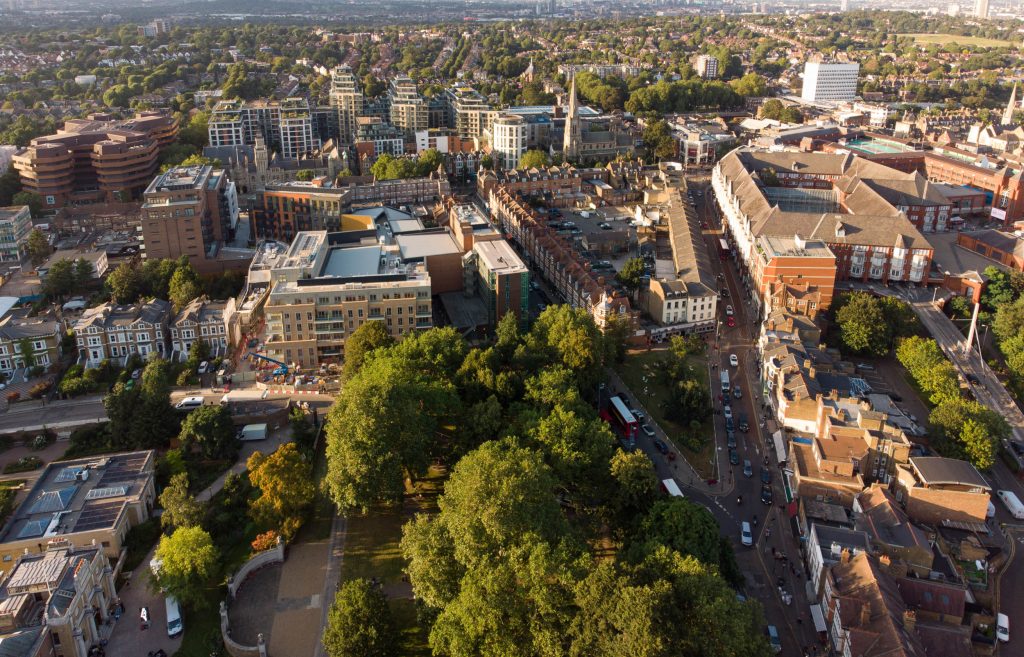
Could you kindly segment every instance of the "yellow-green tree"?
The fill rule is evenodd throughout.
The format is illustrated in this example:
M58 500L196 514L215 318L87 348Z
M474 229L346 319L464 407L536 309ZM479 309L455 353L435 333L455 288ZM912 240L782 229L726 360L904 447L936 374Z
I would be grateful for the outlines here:
M311 466L303 457L294 443L286 443L267 456L258 451L249 456L247 464L251 484L260 491L260 496L251 504L251 514L256 521L278 532L286 540L292 539L302 523L303 514L312 502L315 494Z

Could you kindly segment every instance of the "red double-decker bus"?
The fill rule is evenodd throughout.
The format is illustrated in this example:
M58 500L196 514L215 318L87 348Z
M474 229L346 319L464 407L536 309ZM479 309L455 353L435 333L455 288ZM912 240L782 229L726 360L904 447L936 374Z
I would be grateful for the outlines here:
M619 427L625 438L632 442L636 439L639 428L639 424L635 417L630 411L623 401L618 395L614 395L610 399L609 409L611 418Z
M726 260L728 256L730 251L729 246L726 240L719 238L719 255L721 260Z

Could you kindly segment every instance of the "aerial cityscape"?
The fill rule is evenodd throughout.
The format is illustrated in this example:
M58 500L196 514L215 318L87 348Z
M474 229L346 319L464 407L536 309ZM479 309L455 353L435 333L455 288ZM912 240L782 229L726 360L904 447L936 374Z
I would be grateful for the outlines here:
M1024 400L1024 4L1010 2L639 0L540 0L349 3L302 0L167 2L0 0L0 657L1014 657L1024 648Z

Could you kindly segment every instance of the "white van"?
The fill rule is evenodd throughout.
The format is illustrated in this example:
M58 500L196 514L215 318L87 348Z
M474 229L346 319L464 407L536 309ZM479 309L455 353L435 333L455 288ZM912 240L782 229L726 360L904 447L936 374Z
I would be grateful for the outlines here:
M998 490L997 494L1007 508L1016 519L1020 520L1024 520L1024 506L1014 492L1007 490Z
M204 402L203 396L193 396L191 397L187 397L178 402L175 406L176 409L183 410L191 410L202 406Z
M251 424L245 425L238 431L238 439L243 442L250 441L256 441L265 440L267 437L267 431L268 425L264 423L262 424Z
M998 613L997 615L996 634L999 641L1005 642L1009 642L1009 623L1008 616L1003 613Z
M752 546L753 544L751 526L749 522L743 520L741 527L741 541L742 545L747 546Z
M782 649L781 642L777 628L773 625L767 625L767 633L773 653L779 653Z
M183 622L178 601L173 597L169 595L165 597L165 602L167 622L167 630L168 636L172 638L177 636L183 632Z

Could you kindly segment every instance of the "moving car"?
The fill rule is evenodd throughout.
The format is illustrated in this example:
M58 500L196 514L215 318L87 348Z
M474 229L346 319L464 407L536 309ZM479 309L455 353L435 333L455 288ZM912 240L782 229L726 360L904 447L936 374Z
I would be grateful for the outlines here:
M738 427L740 431L745 432L749 431L749 424L747 414L742 412L738 414Z
M206 373L209 369L209 365L208 361L202 361L198 367L198 374L202 375Z
M730 354L729 359L730 366L734 367L738 367L738 358L736 354Z
M731 317L734 313L733 307L731 305L727 305L726 308L726 315Z
M728 327L735 327L736 323L735 324L735 319L732 315L727 318L727 322L726 322Z
M646 436L650 437L654 437L655 435L653 428L646 424L641 425L641 429Z
M772 479L771 472L767 467L762 467L760 471L760 478L763 484L770 484Z
M747 477L751 477L753 473L752 469L752 465L749 459L745 459L743 462L743 474Z
M738 399L742 398L742 391L741 386L737 384L737 385L734 386L733 393L734 398Z
M772 489L770 485L764 484L761 489L761 500L763 504L770 505L773 503L773 494Z
M732 465L738 465L740 461L738 453L733 449L729 449L729 460Z
M667 455L669 452L667 445L661 439L655 438L653 442L656 449L663 455Z
M731 406L728 404L723 405L723 414L726 420L731 420L733 417Z
M752 546L753 542L750 522L744 521L741 526L741 541L742 545L747 546Z

